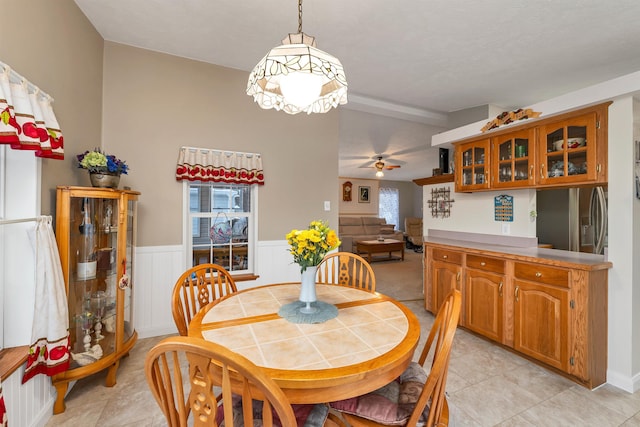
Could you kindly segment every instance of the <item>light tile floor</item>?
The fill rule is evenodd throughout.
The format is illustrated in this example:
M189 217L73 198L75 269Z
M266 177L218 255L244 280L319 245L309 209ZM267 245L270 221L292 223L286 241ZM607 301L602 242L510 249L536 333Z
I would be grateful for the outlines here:
M470 426L640 426L640 393L631 394L607 385L591 391L459 328L455 338L447 386L450 401L456 408L456 425ZM123 359L119 368L117 385L112 388L104 387L104 375L100 374L79 381L69 393L66 400L67 408L63 414L53 416L45 426L101 426L160 426L167 425L147 386L143 369L145 353L163 337L141 339L127 358ZM426 336L433 317L422 309L422 301L404 301L419 316L423 331L422 336Z

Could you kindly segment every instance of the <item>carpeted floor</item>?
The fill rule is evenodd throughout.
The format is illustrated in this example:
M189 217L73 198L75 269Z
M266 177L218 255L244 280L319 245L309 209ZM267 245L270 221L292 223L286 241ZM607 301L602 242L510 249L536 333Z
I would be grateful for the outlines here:
M417 253L412 250L405 250L405 257L404 261L393 260L389 261L378 261L371 263L373 269L376 277L376 291L390 296L397 300L404 302L418 300L423 301L423 281L422 277L423 271L423 253Z

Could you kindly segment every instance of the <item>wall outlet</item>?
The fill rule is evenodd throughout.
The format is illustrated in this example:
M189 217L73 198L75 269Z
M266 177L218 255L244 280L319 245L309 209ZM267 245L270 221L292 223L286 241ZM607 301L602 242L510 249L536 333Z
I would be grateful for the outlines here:
M502 234L505 235L509 235L510 233L510 223L506 222L503 222L502 225Z
M330 201L324 201L324 210L326 211L330 211Z

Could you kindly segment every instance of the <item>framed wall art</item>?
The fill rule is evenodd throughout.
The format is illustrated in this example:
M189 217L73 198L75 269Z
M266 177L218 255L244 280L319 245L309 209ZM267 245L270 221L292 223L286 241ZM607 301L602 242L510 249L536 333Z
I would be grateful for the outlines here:
M370 192L371 188L368 186L359 186L358 190L358 202L361 203L369 203L370 201Z

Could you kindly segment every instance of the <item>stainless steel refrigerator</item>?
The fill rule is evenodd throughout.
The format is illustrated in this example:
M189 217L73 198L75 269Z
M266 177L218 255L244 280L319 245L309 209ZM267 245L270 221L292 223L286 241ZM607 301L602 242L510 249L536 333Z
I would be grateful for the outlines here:
M537 207L536 227L539 244L551 244L554 249L560 249L592 253L603 254L607 243L607 187L593 187L591 188L581 188L538 190L536 203Z

